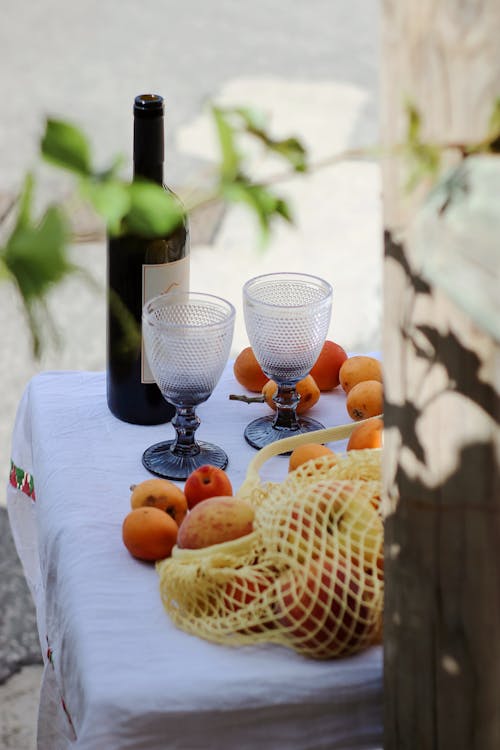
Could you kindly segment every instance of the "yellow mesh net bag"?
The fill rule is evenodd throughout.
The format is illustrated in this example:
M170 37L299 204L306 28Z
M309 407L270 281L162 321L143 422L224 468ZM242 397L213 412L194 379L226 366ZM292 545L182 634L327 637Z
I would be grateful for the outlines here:
M283 482L261 482L258 472L264 462L276 454L289 451L304 442L324 442L342 439L353 428L349 425L282 440L261 450L250 464L245 482L236 494L253 505L255 513L253 533L236 540L198 550L173 549L172 557L157 564L162 601L172 621L183 630L212 641L234 646L264 642L279 643L311 658L326 659L357 652L372 644L380 637L383 599L383 526L380 511L380 450L351 451L308 461L289 474Z

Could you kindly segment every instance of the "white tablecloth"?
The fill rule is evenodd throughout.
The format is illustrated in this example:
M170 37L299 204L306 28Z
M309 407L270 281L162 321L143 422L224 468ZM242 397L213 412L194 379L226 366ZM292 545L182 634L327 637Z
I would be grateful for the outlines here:
M12 447L13 468L8 493L8 510L15 540L35 602L45 664L40 703L38 750L199 750L297 750L372 749L382 744L382 655L379 646L354 657L328 662L312 661L278 646L231 648L209 643L174 628L161 605L155 568L132 559L121 542L121 523L129 509L130 485L150 476L142 466L141 455L146 446L174 433L172 426L140 427L120 422L106 409L104 373L50 372L36 376L28 385L19 407ZM229 392L241 392L229 364L212 398L197 410L202 422L197 437L217 441L230 455L228 470L235 491L244 480L247 464L255 454L242 437L245 424L269 409L228 400ZM328 426L348 422L342 392L324 395L310 413ZM278 456L267 464L263 476L278 479L286 474L287 459ZM37 500L30 497L31 481L34 485Z

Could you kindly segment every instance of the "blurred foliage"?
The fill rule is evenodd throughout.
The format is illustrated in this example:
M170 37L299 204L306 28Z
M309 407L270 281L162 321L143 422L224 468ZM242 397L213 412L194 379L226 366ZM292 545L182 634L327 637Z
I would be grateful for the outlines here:
M247 108L220 108L213 105L212 112L218 137L221 159L217 192L226 201L246 204L254 213L258 221L261 235L261 244L267 244L273 221L278 217L292 224L293 220L290 207L284 199L275 193L265 184L259 184L250 178L245 169L245 158L241 143L243 137L248 136L254 139L263 147L264 151L280 157L291 167L292 171L301 172L306 171L306 150L297 138L275 139L268 134L262 114Z
M39 356L42 342L42 329L44 320L50 322L50 318L46 305L46 296L51 286L60 281L77 269L68 261L66 250L69 234L66 219L61 209L56 206L49 207L39 220L35 220L32 211L34 180L32 174L27 174L19 201L19 207L14 227L0 253L4 276L17 285L26 313L32 336L34 356Z
M174 195L156 184L145 180L124 181L119 175L123 160L117 156L105 170L97 170L93 164L92 149L84 133L70 122L48 118L40 143L40 156L55 167L71 173L78 194L102 219L109 234L116 235L129 233L148 237L163 236L174 230L184 219L185 210ZM71 239L69 218L61 206L52 205L37 219L33 214L34 175L29 173L16 203L17 212L12 230L0 247L0 281L9 281L16 286L24 307L31 335L34 356L39 358L42 348L44 331L49 330L57 339L57 332L46 302L50 289L71 274L83 271L68 260L68 249ZM226 202L245 203L257 218L263 245L268 239L272 223L276 217L292 222L291 209L285 201L265 185L253 182L246 172L246 161L239 143L242 138L250 136L261 144L266 151L279 155L297 171L305 170L305 150L297 139L275 140L267 133L264 121L259 114L247 109L223 109L213 106L212 111L221 157L214 176L214 186L188 209L221 197ZM131 316L118 298L110 300L132 342L137 335Z
M266 245L275 220L293 221L292 211L286 200L273 190L276 178L256 182L250 175L252 160L245 151L251 141L254 155L256 145L263 156L277 157L285 163L287 171L278 177L283 178L328 166L328 159L317 165L309 163L304 145L295 137L278 139L271 136L268 123L260 112L245 107L227 108L212 106L211 110L221 158L214 171L213 184L185 210L176 197L158 185L144 180L126 181L119 176L124 161L117 156L105 170L97 170L93 164L92 149L84 133L74 125L57 119L47 119L40 145L40 155L55 167L72 173L79 196L101 217L109 234L133 233L143 236L162 236L174 230L184 219L184 214L214 200L244 204L257 219L262 247ZM51 205L37 218L33 212L34 177L31 173L26 176L22 190L16 201L17 212L10 232L0 245L0 281L8 281L16 286L24 306L32 339L34 356L40 355L45 327L56 331L47 304L48 291L71 274L83 271L69 262L68 249L71 238L69 218L61 206ZM463 157L480 152L500 152L500 98L495 101L487 137L477 144L432 144L423 139L421 115L412 103L406 105L407 126L406 141L395 150L405 158L408 169L407 189L412 190L424 179L434 181L440 172L443 152L451 147ZM134 336L133 323L119 300L110 300L116 310L121 310L124 327ZM370 148L356 155L374 156L374 150ZM341 161L342 153L334 159Z
M432 143L426 140L422 134L423 125L422 118L414 104L410 102L406 103L407 128L405 141L400 150L405 158L407 170L407 178L406 189L411 192L424 180L432 184L437 178L441 171L443 160L443 154L447 151L452 151L458 154L462 158L482 153L500 153L500 96L494 100L488 126L488 131L485 138L477 142L467 143Z
M404 147L407 164L408 174L406 188L409 192L413 191L420 182L425 178L429 178L433 181L438 176L441 166L441 149L436 145L430 144L424 141L421 136L422 126L421 116L414 105L408 101L406 105L407 125L407 132L406 143Z

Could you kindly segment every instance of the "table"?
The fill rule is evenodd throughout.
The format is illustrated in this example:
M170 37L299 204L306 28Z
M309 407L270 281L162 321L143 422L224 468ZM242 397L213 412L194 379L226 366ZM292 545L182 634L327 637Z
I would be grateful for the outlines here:
M106 409L104 373L76 372L46 372L31 379L20 403L13 435L11 483L8 488L8 510L14 538L36 606L39 635L45 662L41 689L38 731L38 750L235 750L372 750L382 744L382 655L380 646L342 660L320 662L307 659L290 650L274 645L233 648L210 643L175 629L161 606L155 567L132 559L121 542L121 523L129 509L130 485L150 476L140 463L144 447L174 433L171 425L141 427L120 422ZM197 437L217 441L231 456L227 470L235 490L243 483L247 465L256 452L245 443L242 430L250 419L268 411L266 406L229 401L228 393L241 393L229 363L212 397L197 410L202 421ZM324 395L310 413L330 426L348 421L342 391ZM263 477L278 480L286 474L287 460L278 456L263 467Z

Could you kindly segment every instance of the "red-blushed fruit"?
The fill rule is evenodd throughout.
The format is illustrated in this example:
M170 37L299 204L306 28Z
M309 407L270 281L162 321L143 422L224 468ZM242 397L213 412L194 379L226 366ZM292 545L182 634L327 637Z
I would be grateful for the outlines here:
M240 610L254 604L257 600L261 599L263 593L272 585L273 581L271 577L267 577L260 572L258 572L249 577L235 576L225 585L224 594L224 604L227 610L231 612L240 612ZM245 631L255 633L264 632L275 625L271 610L262 618L262 610L257 613L254 606L245 613L247 622L243 622L239 631Z
M340 369L346 359L347 361L348 356L344 349L338 344L330 340L326 340L323 345L322 349L318 358L312 368L309 374L313 377L321 391L328 391L332 390L339 385L340 381L339 376Z
M284 575L278 585L277 613L280 624L285 628L288 638L303 652L315 658L329 658L358 651L371 643L378 624L378 617L370 609L369 602L374 593L365 591L360 601L361 584L359 576L352 566L350 570L344 558L334 560L326 559L321 563L315 562L302 569L301 573L291 572Z
M249 503L234 497L211 497L196 505L185 518L179 529L177 543L180 548L191 549L198 549L233 540L251 533L253 529L254 510Z
M186 498L189 510L193 509L198 503L209 498L217 496L233 496L233 489L230 480L227 474L223 469L207 464L193 471L187 478L184 488L184 494Z
M224 593L224 603L228 610L236 611L254 602L271 584L271 580L260 574L254 574L252 578L245 579L240 576L236 576L229 581L225 586Z

